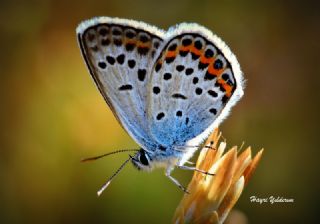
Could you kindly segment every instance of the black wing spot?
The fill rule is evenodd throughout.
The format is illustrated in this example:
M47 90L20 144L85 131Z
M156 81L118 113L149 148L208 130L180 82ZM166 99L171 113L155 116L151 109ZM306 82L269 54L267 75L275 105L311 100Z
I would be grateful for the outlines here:
M228 97L225 95L224 95L221 100L225 105L229 99L229 97Z
M197 95L201 95L203 90L200 88L196 88L195 92Z
M185 46L189 46L192 42L192 40L188 38L182 40L182 45Z
M112 32L113 35L121 35L121 31L120 28L114 28Z
M151 54L152 58L154 58L156 51L154 50L152 50Z
M164 118L165 114L162 112L161 112L157 114L156 119L158 120L162 120L160 119Z
M165 59L166 63L170 64L172 62L175 60L175 57L168 57L166 58Z
M181 112L180 110L176 112L176 116L181 117L182 115L182 110Z
M176 65L176 70L180 72L184 70L186 68L182 65L178 65L177 67Z
M148 47L138 47L138 53L142 55L146 55L148 53L149 49Z
M189 122L189 117L186 117L185 124L187 125Z
M187 75L191 75L194 71L193 68L187 68L185 71L186 76Z
M192 54L191 52L192 58L193 60L197 60L200 56L201 55L198 55L192 52Z
M208 58L209 58L213 57L214 53L211 49L207 49L205 52L205 57Z
M127 43L126 46L126 50L129 51L133 51L133 50L135 46L135 44L131 43Z
M196 40L198 41L195 41L194 45L196 49L201 50L202 48L202 44L200 40Z
M229 75L225 73L226 74L222 74L222 76L221 76L224 81L227 81L229 79Z
M159 149L162 151L166 151L167 148L161 145L159 145Z
M216 78L216 76L208 72L207 71L204 77L204 80L212 80Z
M88 36L88 40L91 42L95 39L95 35L93 33L89 33Z
M229 79L228 81L227 79L227 84L231 86L234 86L234 83Z
M157 72L161 69L162 65L161 63L157 63L156 67L155 68L156 73Z
M103 36L106 36L108 34L108 30L106 28L102 28L99 30L99 34Z
M212 90L208 90L208 94L213 97L214 97L214 98L218 96L217 92L216 92Z
M101 41L101 45L106 46L108 46L110 44L110 40L108 39L102 39Z
M225 92L226 92L226 90L221 84L219 87L220 91Z
M173 43L175 44L171 44L168 49L170 51L175 51L177 47L177 44Z
M154 86L156 87L153 87L153 93L157 95L158 94L159 94L161 90L160 89L158 86Z
M216 59L218 60L215 60L214 64L214 68L218 70L222 69L223 67L223 63L220 59Z
M139 39L140 39L141 42L145 43L149 41L150 41L150 39L147 35L143 34L141 34Z
M107 56L106 59L109 64L113 65L115 63L115 59L111 56Z
M217 111L215 108L212 108L208 111L211 113L215 115L216 115Z
M136 61L132 59L130 60L128 60L128 65L131 69L135 67L136 63Z
M122 54L118 56L117 57L116 59L119 64L123 64L124 62L125 56L126 55Z
M163 78L165 79L163 80L168 80L172 78L172 74L170 73L165 73Z
M160 44L158 41L155 41L153 44L154 48L158 49L158 48Z
M193 80L193 84L197 84L199 80L199 78L198 77L194 77Z
M138 69L138 78L140 81L144 81L144 80L146 76L146 69Z
M123 85L119 87L120 92L121 91L128 90L132 90L133 89L132 85L128 84L127 85Z
M199 62L198 67L198 69L203 70L210 64L204 64L206 63Z
M122 44L122 40L120 39L114 39L113 42L116 46L121 46Z
M108 65L104 62L99 62L98 65L101 69L105 69L107 66Z
M180 50L179 53L180 56L183 57L188 56L186 55L190 52L188 51L184 51Z
M178 93L176 93L172 95L173 98L186 100L188 98L182 94Z
M129 30L128 30L125 35L126 35L127 38L132 39L135 35L135 33Z

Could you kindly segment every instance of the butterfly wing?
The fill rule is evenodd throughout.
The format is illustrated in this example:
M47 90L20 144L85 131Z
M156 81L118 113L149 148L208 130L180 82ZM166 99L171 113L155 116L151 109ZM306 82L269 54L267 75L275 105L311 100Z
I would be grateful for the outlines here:
M149 81L152 65L163 41L164 32L147 24L130 20L104 17L100 17L86 21L80 24L77 29L78 40L82 53L91 75L101 93L116 117L124 128L139 145L147 149L152 147L151 137L148 133L148 127L146 122L146 106L147 90L146 86Z
M226 117L230 109L243 94L242 82L242 74L238 63L235 57L221 39L214 35L207 29L196 24L182 24L168 31L164 45L160 54L156 60L151 76L151 81L148 87L150 93L148 97L148 116L150 121L150 129L152 134L157 141L164 145L183 146L187 144L196 145L209 135L212 130Z

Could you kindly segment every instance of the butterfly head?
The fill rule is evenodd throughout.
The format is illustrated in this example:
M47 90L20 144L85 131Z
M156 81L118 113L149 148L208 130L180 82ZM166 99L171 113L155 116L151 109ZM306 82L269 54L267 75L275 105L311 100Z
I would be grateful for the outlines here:
M139 170L150 170L151 168L150 164L151 162L150 156L148 154L144 149L140 149L132 158L131 156L131 160L134 166Z

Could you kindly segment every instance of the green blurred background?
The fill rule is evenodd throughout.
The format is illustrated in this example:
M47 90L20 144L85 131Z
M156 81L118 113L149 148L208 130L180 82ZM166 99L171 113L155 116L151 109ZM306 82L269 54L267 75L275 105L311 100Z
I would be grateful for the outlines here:
M0 216L0 223L169 223L183 193L163 175L163 169L149 173L138 172L131 166L127 166L99 199L95 193L101 185L118 167L127 155L118 155L88 164L81 164L79 159L118 149L138 147L134 141L122 130L93 83L82 60L74 31L78 23L94 16L120 17L141 20L165 29L174 24L182 22L197 22L211 29L226 41L238 58L247 79L245 95L221 127L229 146L241 144L243 140L253 148L254 153L263 147L265 152L257 171L235 207L245 213L250 223L316 223L319 199L318 137L319 129L319 85L320 69L319 62L320 42L319 36L320 8L316 2L306 1L154 1L140 0L110 1L106 0L84 1L64 1L60 0L24 1L15 0L0 2L0 59L1 95ZM295 199L295 203L261 204L250 203L249 198L252 194L259 197L278 196ZM186 185L192 176L191 172L178 170L173 174Z

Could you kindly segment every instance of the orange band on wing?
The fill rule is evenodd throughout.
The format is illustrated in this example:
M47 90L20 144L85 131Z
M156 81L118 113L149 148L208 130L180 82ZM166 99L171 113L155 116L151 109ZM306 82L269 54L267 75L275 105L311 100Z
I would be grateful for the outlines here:
M136 45L137 41L129 39L129 40L126 41L126 44L132 44Z
M215 60L214 59L210 65L209 64L208 71L209 73L219 75L222 73L223 73L224 69L218 69L220 70L215 69L213 65L214 65Z
M190 51L191 50L191 46L182 46L182 48L181 46L179 50L182 51Z
M168 51L165 57L167 58L176 57L177 54L176 51Z
M191 48L191 52L197 55L201 55L203 52L202 51L197 49L198 48L192 47Z
M233 87L226 83L222 78L218 78L217 82L219 83L221 87L225 90L226 94L224 94L228 97L232 96L231 95L231 93L233 89Z
M149 42L145 43L144 43L140 41L137 42L138 47L146 48L147 46L149 48L150 47L150 43Z
M213 62L214 60L214 58L206 58L203 54L200 59L200 62L204 64L209 64Z

